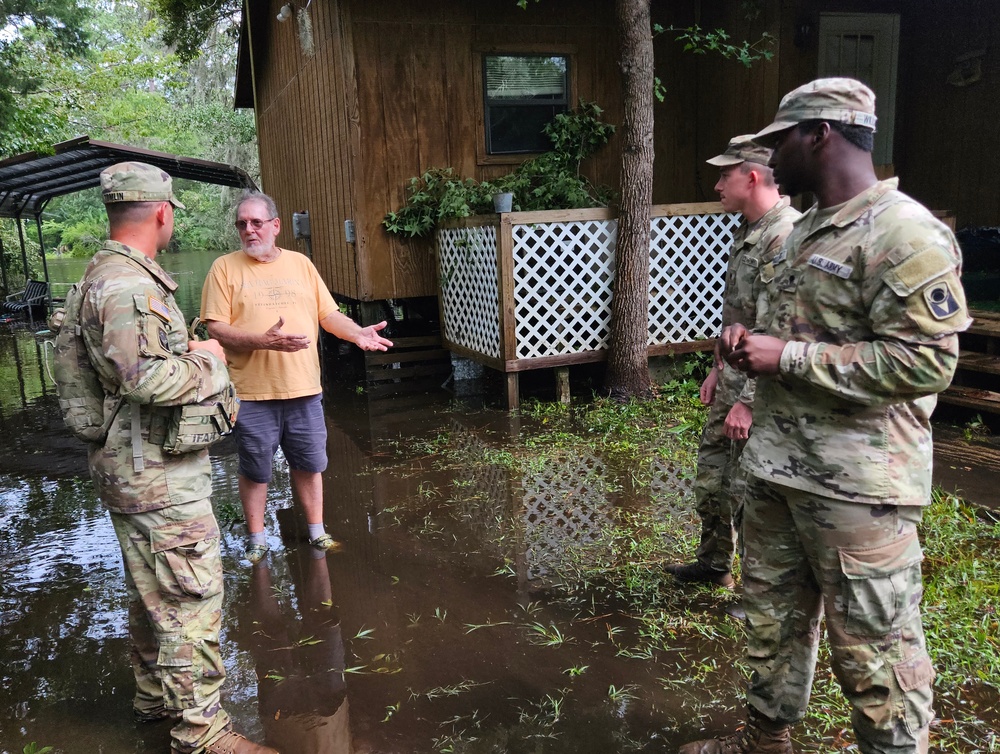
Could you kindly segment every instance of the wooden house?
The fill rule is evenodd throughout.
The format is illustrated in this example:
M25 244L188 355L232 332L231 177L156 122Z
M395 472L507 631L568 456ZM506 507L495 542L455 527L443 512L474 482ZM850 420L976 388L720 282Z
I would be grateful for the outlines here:
M408 242L389 235L380 224L386 212L402 205L408 180L431 167L452 167L457 175L483 180L509 172L532 147L503 131L504 107L513 102L519 122L538 122L546 108L573 106L580 98L601 104L611 122L621 123L622 109L612 0L542 0L519 10L515 0L291 0L246 0L236 86L237 106L256 109L263 189L276 198L288 234L278 242L295 247L290 232L292 211L310 211L311 250L321 274L337 297L360 302L433 296L438 292L430 241ZM876 161L901 178L902 188L933 208L954 211L958 225L1000 225L1000 178L994 132L1000 111L1000 3L989 0L682 0L653 4L654 21L667 27L728 28L734 40L773 37L773 60L745 68L736 61L684 52L668 30L656 38L656 68L667 94L655 113L654 203L711 201L716 174L703 160L719 152L733 135L755 131L770 121L782 94L818 75L852 74L876 87L880 119ZM523 100L497 101L490 74L510 56L555 61L563 76L532 83ZM615 185L618 179L618 138L585 168L594 182Z

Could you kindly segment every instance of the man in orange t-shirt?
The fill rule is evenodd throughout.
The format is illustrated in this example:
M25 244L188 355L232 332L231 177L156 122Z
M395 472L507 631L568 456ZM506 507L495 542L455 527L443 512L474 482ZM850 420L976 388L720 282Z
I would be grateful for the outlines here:
M273 200L261 192L246 193L236 208L236 225L243 248L215 260L203 286L201 314L211 336L223 344L241 405L236 431L239 460L239 492L249 535L246 557L252 564L261 561L268 551L263 516L274 454L280 445L289 464L293 489L304 508L311 544L321 552L338 546L323 526L322 472L327 468L326 429L323 413L317 340L319 327L366 350L385 350L393 344L379 334L386 321L363 328L341 312L312 262L302 254L275 246L281 223Z

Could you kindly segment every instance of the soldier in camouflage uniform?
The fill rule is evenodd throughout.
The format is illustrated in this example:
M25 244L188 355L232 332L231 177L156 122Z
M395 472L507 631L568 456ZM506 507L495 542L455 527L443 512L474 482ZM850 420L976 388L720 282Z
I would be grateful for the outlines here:
M97 493L109 511L123 554L128 594L132 660L137 686L133 711L138 721L172 720L172 751L182 753L275 754L275 750L252 743L230 730L229 716L220 706L220 688L226 675L218 648L223 591L219 529L212 511L210 466L207 449L179 455L166 454L162 446L168 417L175 408L207 399L229 387L229 378L221 346L215 341L189 341L183 317L172 296L177 284L154 260L158 251L166 248L173 231L174 207L184 207L173 195L170 175L144 163L120 163L101 172L101 184L110 224L110 238L92 260L84 277L90 286L82 303L80 319L87 354L106 391L105 412L113 411L119 396L125 399L124 407L117 412L104 445L90 444L89 465Z
M733 588L731 570L736 549L736 528L733 523L736 503L742 499L745 476L739 469L739 457L753 421L754 379L720 361L710 372L700 389L701 402L710 407L700 442L695 492L697 511L701 520L701 539L694 562L666 567L681 582L702 582ZM721 325L727 327L737 322L752 330L758 320L757 307L765 287L759 273L770 264L799 214L778 191L769 166L770 150L753 143L751 134L731 139L724 153L706 161L721 170L715 189L726 212L740 212L744 218L735 233L728 264Z
M737 326L724 333L722 347L731 365L758 377L755 431L743 454L743 465L753 477L745 497L743 574L751 677L748 690L749 722L739 734L683 746L681 754L791 753L790 726L806 713L824 615L831 648L831 666L853 708L852 722L862 754L910 754L927 751L934 671L926 649L920 615L922 554L916 528L930 497L932 448L929 420L938 393L949 384L957 362L958 333L970 323L959 276L961 259L954 235L922 206L896 189L897 180L877 181L870 156L875 121L873 92L853 79L835 78L813 81L783 97L775 122L754 137L774 150L771 163L780 186L791 194L812 190L818 201L796 224L778 256L771 321L763 334L751 334Z

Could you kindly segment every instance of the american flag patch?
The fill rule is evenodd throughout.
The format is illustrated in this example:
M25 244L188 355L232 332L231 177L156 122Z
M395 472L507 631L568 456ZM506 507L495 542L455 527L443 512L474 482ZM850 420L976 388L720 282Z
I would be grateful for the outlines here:
M147 301L149 310L167 322L171 322L171 313L169 307L162 301L152 296L148 296Z

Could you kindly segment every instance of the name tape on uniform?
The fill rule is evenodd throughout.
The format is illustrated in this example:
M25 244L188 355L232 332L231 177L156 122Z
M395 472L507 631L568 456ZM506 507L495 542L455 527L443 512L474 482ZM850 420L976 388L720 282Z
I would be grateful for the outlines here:
M808 260L808 264L819 269L837 276L843 279L849 279L853 271L853 267L822 256L814 253Z

